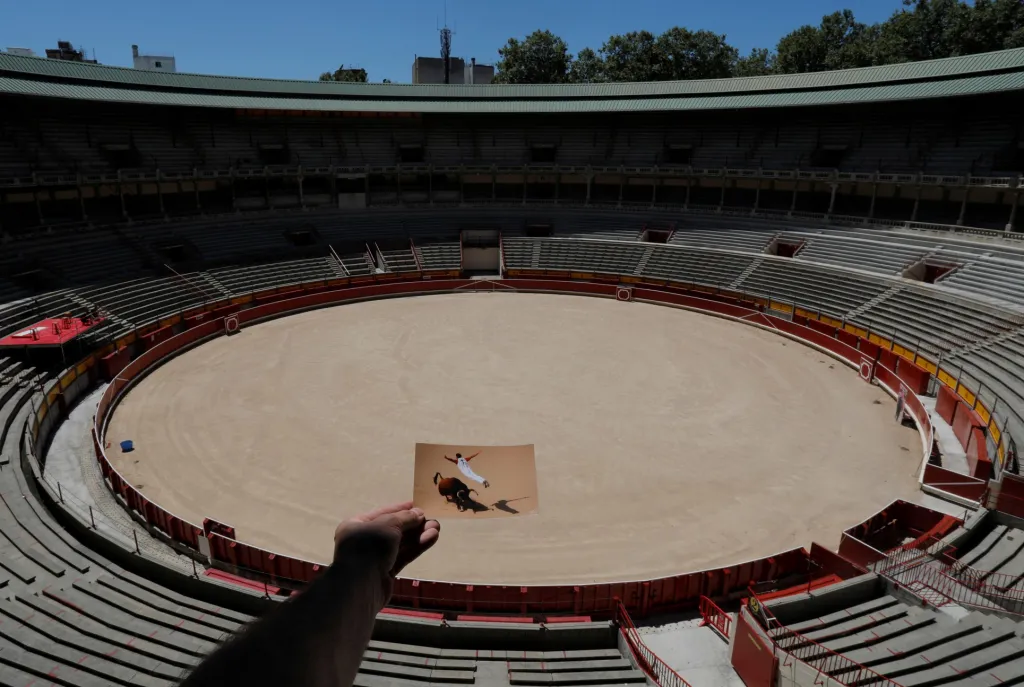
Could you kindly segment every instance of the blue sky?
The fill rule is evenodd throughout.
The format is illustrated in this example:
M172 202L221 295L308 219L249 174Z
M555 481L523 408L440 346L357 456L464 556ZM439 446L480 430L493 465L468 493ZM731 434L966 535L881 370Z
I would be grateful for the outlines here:
M413 56L438 54L437 21L443 21L443 0L293 0L284 2L271 0L172 0L166 3L153 0L0 0L0 47L29 47L41 55L60 38L84 47L104 64L131 66L130 44L137 43L144 54L174 54L180 71L255 77L311 79L342 64L367 68L371 80L410 81ZM510 37L521 37L536 29L548 29L564 38L573 52L588 46L597 49L610 34L646 29L656 33L675 25L727 34L728 40L744 53L753 47L772 47L783 34L804 23L818 23L822 15L848 6L865 23L883 20L900 7L900 0L518 0L509 2L448 0L448 22L456 29L452 54L490 64L497 59L497 50Z

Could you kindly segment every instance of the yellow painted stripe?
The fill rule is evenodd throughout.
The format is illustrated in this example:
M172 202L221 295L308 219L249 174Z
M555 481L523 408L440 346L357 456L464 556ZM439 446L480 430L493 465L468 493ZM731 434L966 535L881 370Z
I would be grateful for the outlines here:
M927 359L922 356L918 355L915 360L915 363L932 374L936 374L937 370L936 365Z
M944 370L940 369L937 375L938 380L947 386L954 388L957 386L956 378L951 375Z
M975 408L975 410L985 424L988 425L991 415L988 409L984 405L982 402L978 402Z
M793 309L793 306L789 304L778 302L772 301L770 307L775 310L782 312L792 313Z
M973 405L976 400L975 394L965 387L961 385L957 390L958 395L969 405Z

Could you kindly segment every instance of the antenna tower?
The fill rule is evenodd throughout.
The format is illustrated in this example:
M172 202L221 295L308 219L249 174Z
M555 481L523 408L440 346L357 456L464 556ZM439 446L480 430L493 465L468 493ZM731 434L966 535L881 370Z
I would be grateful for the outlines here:
M447 2L445 2L445 11L444 15L445 21L444 26L440 30L441 57L443 62L444 74L444 84L450 84L451 53L452 31L447 24Z

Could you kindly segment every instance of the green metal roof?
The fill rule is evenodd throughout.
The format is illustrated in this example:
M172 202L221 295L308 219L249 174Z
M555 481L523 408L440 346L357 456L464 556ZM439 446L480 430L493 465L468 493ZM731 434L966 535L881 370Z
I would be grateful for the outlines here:
M259 79L145 71L40 58L0 54L0 93L97 101L229 108L344 111L487 113L549 113L757 108L892 101L1024 90L1024 48L954 58L830 72L727 79L642 83L559 85L449 85L355 84Z

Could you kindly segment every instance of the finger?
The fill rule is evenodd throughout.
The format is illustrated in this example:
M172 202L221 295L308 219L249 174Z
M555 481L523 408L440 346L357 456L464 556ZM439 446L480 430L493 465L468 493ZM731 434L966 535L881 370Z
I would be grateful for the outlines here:
M370 522L382 516L412 509L413 505L412 501L407 501L384 506L354 517L353 519L362 522Z
M387 517L388 524L397 528L402 534L421 528L424 524L425 520L423 511L416 509L409 509L390 514Z
M424 552L434 545L438 541L440 533L440 525L437 520L432 520L425 523L424 529L420 534L419 541L420 553Z

